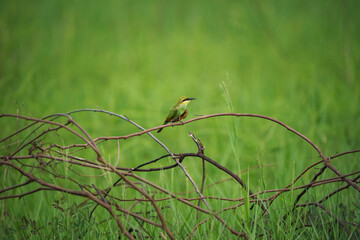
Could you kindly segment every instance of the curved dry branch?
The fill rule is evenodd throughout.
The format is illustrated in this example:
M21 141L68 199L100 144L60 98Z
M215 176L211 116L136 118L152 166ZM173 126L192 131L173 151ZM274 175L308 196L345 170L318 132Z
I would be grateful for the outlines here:
M53 114L40 119L17 115L7 114L0 114L0 118L22 119L31 123L0 140L1 147L6 150L6 154L0 155L0 170L5 169L10 172L27 178L20 183L14 184L9 181L4 182L0 191L0 201L10 200L16 198L27 198L37 192L48 191L56 191L84 198L84 202L91 201L108 212L116 223L122 233L129 239L134 239L136 233L141 239L143 234L150 235L145 226L149 225L159 229L159 237L178 238L191 238L200 226L207 224L211 225L212 220L217 221L230 233L242 238L249 239L246 227L236 225L237 231L223 214L228 211L247 208L247 203L258 204L262 209L259 219L266 218L265 213L271 214L274 209L269 207L275 202L281 201L279 197L290 193L294 195L295 200L292 208L283 218L294 213L295 209L300 207L305 208L311 205L316 206L326 212L328 216L340 224L351 239L351 227L357 227L356 223L347 222L336 216L333 210L328 210L323 203L334 196L345 193L345 189L354 189L359 192L360 171L341 174L331 163L341 156L359 153L360 149L342 153L326 158L320 148L304 135L287 125L273 118L257 114L223 113L206 115L191 119L182 123L174 123L173 127L209 118L226 116L259 118L273 122L287 129L308 143L320 156L321 160L307 167L289 183L284 184L285 188L277 189L262 189L258 187L257 192L253 192L233 170L222 165L204 153L205 146L201 143L200 139L196 139L193 133L189 133L197 148L197 153L174 153L162 142L157 139L151 132L160 128L170 127L170 125L163 125L146 130L137 123L122 115L99 109L82 109L63 114ZM119 149L119 140L144 135L148 135L162 147L168 153L153 160L148 160L137 166L126 167L110 164L101 154L98 145L108 141L116 140ZM107 137L103 136L92 138L88 132L73 118L75 113L88 112L103 113L115 116L137 127L140 131L128 135ZM248 196L242 196L232 199L221 196L208 196L203 192L222 181L209 185L204 185L210 176L205 164L210 164L216 167L216 171L221 171L229 175L234 181L248 192ZM193 185L193 189L187 192L185 196L172 190L160 186L158 182L149 180L146 175L179 167ZM196 213L190 232L174 234L174 228L166 212L173 207L171 200ZM90 177L83 173L91 170L114 175L118 180L104 190L94 183L88 183ZM201 188L199 189L190 175L195 169L186 169L183 165L191 157L202 161L202 171ZM45 142L52 138L47 138L51 133L64 134L61 130L65 130L65 134L70 134L83 142L63 146L56 142ZM308 194L310 189L320 188L326 185L336 187L331 192L323 195L319 200L306 203L303 197ZM324 167L320 168L309 183L305 182L300 186L294 186L300 180L304 181L304 175L323 162ZM141 197L127 197L119 196L117 191L109 192L115 188L131 188ZM11 140L30 131L20 144L7 148ZM176 163L159 167L150 166L169 157ZM222 209L210 208L209 204L217 201L223 203L228 202ZM133 220L139 225L139 229L126 229L124 222L132 222ZM135 208L141 205L151 206L147 210L135 212ZM335 177L324 177L327 168L337 175ZM56 179L67 181L70 185L62 186ZM200 201L205 203L206 209L200 206ZM85 156L92 156L96 153L96 160ZM249 210L257 215L252 206ZM196 192L198 197L189 197ZM63 118L67 119L65 123L60 122ZM251 225L255 226L256 222L252 220ZM135 174L140 171L142 177ZM131 204L127 209L124 204ZM69 171L72 175L63 173ZM306 227L305 220L302 228ZM97 178L102 177L101 173ZM27 149L28 153L24 154Z

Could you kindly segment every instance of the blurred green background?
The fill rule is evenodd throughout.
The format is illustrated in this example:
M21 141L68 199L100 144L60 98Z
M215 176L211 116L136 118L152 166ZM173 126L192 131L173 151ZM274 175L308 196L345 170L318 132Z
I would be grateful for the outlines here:
M0 1L0 62L1 112L14 113L18 110L28 116L41 117L54 112L65 112L81 108L100 108L126 115L147 128L159 125L179 96L185 95L199 98L191 107L190 118L195 115L229 111L220 84L224 81L229 89L234 111L264 114L275 117L300 130L307 131L325 127L320 132L331 139L346 133L349 143L358 146L354 130L359 130L357 122L359 118L359 84L358 67L360 63L359 52L360 22L358 1L325 1L153 1L109 1L101 4L97 1Z
M162 123L168 111L182 95L198 98L189 105L188 120L198 115L223 112L251 113L267 115L284 122L307 136L320 146L326 156L359 148L360 88L359 74L360 58L360 2L356 0L340 1L333 0L311 1L214 1L44 1L0 1L0 113L19 113L27 116L40 118L53 113L61 113L84 108L99 108L125 115L145 128L155 127ZM165 129L158 137L175 152L188 152L197 150L186 132L191 131L204 142L208 155L234 171L262 164L273 164L269 171L264 170L264 176L270 186L277 187L289 182L294 174L298 174L309 164L319 160L316 153L307 144L285 130L263 120L243 118L237 119L226 117L195 122L181 127ZM93 137L123 135L137 130L124 121L94 113L73 115ZM127 140L121 156L126 165L130 159L140 163L157 157L165 152L150 139L139 139ZM0 138L4 137L16 129L15 119L0 119ZM346 173L357 168L354 160L336 166ZM261 190L257 184L258 172L250 177ZM274 168L283 173L274 177ZM112 155L114 161L118 150L114 149ZM144 143L141 150L137 148L139 142Z
M199 98L189 106L190 111L188 118L201 114L233 111L268 115L288 124L312 139L331 154L359 146L360 88L359 75L360 57L360 21L358 1L233 1L109 1L101 4L97 1L23 1L0 1L0 111L6 113L20 113L28 116L37 117L84 108L100 108L125 115L146 128L154 127L162 123L168 111L182 95ZM93 115L85 118L86 129L93 135L119 135L125 131L118 121L104 128L104 122ZM225 130L224 119L210 120L186 126L187 131L197 129L213 135ZM228 96L224 90L222 85L228 89ZM255 129L248 129L251 134ZM340 141L347 145L339 145ZM232 105L229 109L229 99Z

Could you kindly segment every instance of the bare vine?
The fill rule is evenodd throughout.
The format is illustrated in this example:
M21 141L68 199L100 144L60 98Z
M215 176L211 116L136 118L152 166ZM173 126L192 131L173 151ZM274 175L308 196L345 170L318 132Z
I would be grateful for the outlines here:
M177 201L190 209L195 209L197 213L196 222L191 232L186 233L189 240L199 228L214 219L220 223L229 231L237 236L248 240L249 236L242 226L232 226L220 216L224 212L237 209L249 203L253 204L251 210L258 206L262 213L261 218L271 213L271 207L278 197L290 192L297 192L293 207L283 218L285 222L288 215L297 209L312 206L319 208L342 226L349 238L353 238L350 226L360 227L355 223L347 222L335 216L323 203L334 196L347 189L351 189L360 193L359 181L360 171L343 174L330 162L344 155L350 155L358 153L360 149L341 153L327 158L319 147L306 136L278 120L266 116L254 114L226 113L219 113L202 116L172 125L176 126L215 117L247 117L258 118L270 121L285 128L311 145L320 157L320 161L309 166L289 184L281 189L264 190L259 192L252 191L236 173L205 154L205 145L192 133L188 134L197 147L197 152L183 153L173 153L167 146L154 136L151 132L170 125L164 125L146 129L125 116L99 109L82 109L63 114L53 114L40 119L10 114L1 114L0 117L30 122L26 126L13 132L0 140L0 145L2 152L0 156L0 171L5 172L5 168L9 168L21 176L25 177L25 181L15 184L4 182L0 191L0 200L6 200L28 196L40 191L57 191L83 198L84 200L94 202L89 218L98 206L105 209L116 223L121 233L129 239L142 238L146 236L151 237L146 228L145 224L161 229L161 234L155 238L166 236L171 239L176 239L176 234L169 224L170 220L165 217L166 208L158 204L170 201ZM103 143L109 141L117 141L119 159L120 151L119 141L140 136L147 134L168 153L134 167L125 167L118 163L112 164L104 157L98 147ZM80 112L93 112L107 114L123 120L137 127L140 131L125 135L108 137L104 136L94 138L71 116ZM226 198L221 196L205 196L204 192L207 173L206 165L211 165L225 173L238 184L239 188L247 191L249 196L241 196L240 191L237 199ZM165 171L179 167L191 183L198 197L188 198L163 187L156 182L140 176L135 173L145 173ZM79 180L88 169L98 170L104 174L111 173L116 175L118 180L108 187L103 188L93 183L88 184ZM311 189L334 183L344 183L339 187L318 201L310 202L301 202L302 197ZM202 160L202 180L199 188L183 164L189 158ZM68 144L60 144L56 142L50 142L46 139L51 133L64 134L69 134L81 141ZM110 190L125 186L130 187L141 197L125 198ZM305 174L319 165L322 165L309 183L294 187L295 183L299 181ZM138 212L132 211L137 204L149 203L156 217L149 217L148 212ZM207 200L234 202L232 206L221 209L214 209ZM174 159L174 164L161 167L150 167L151 165L168 158ZM142 227L136 230L125 227L130 218L134 220ZM318 180L327 169L334 173L336 177ZM62 163L66 163L67 169L76 174L72 177L64 172L60 167ZM73 183L68 186L64 186L53 179L62 179ZM86 150L90 151L85 158L80 154ZM20 143L19 139L20 134L27 134ZM128 209L123 207L125 202L132 204ZM38 187L29 190L28 186L34 184ZM208 217L199 218L200 212ZM205 208L200 204L204 202Z

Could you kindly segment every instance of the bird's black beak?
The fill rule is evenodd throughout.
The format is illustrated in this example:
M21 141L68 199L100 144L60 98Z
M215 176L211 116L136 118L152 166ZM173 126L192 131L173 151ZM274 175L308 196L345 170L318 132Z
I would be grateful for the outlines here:
M184 99L184 101L189 100L195 100L197 98L188 98Z

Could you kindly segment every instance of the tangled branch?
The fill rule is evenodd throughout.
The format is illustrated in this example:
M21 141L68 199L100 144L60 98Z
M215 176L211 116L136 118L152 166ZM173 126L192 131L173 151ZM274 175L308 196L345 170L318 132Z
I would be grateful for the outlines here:
M41 191L56 191L75 196L94 203L90 217L98 205L108 212L123 234L129 239L136 239L135 234L142 237L150 234L146 229L145 224L161 229L159 237L165 234L171 239L175 239L178 233L174 233L174 228L169 225L170 219L166 218L166 207L160 207L171 201L179 202L188 208L196 210L197 214L195 224L191 232L185 234L189 240L202 225L210 224L213 218L224 226L230 233L248 240L248 232L244 227L233 226L220 215L225 212L238 209L250 202L253 210L257 205L261 210L261 218L271 214L271 207L278 198L289 192L298 192L292 209L283 217L284 221L295 209L314 206L320 209L342 226L349 238L353 237L349 227L356 224L340 219L324 206L324 202L343 191L350 188L360 193L359 181L360 171L343 174L330 162L342 156L358 153L360 150L354 150L338 154L327 158L319 147L304 135L287 125L275 119L263 115L232 113L222 113L206 115L191 119L182 123L176 123L172 126L176 126L215 117L247 117L258 118L270 121L285 128L309 144L317 153L322 160L309 166L289 184L281 189L264 190L259 192L252 191L238 174L205 154L205 145L192 133L188 134L197 147L197 152L191 153L173 153L167 146L154 136L151 132L170 125L159 126L149 129L145 129L135 122L122 115L99 109L82 109L63 114L55 114L39 119L19 115L7 114L1 114L0 119L13 119L26 121L30 123L0 140L2 155L0 155L0 169L10 168L14 174L25 177L25 182L14 184L10 181L2 183L4 188L0 190L0 201L28 196ZM94 138L71 116L81 112L93 112L107 114L123 120L137 127L141 131L122 136L98 137ZM119 165L120 146L118 141L146 135L150 136L167 154L133 167L126 167ZM170 189L162 187L158 182L136 174L167 171L179 167L191 184L198 197L190 198L184 197ZM204 194L207 171L206 165L210 165L229 176L229 180L235 180L239 187L238 198L233 199L220 196L209 196ZM346 184L338 188L318 201L300 203L301 199L312 189L335 183L341 183ZM91 170L95 172L102 172L98 177L103 177L107 174L113 174L119 179L107 187L89 182L83 174ZM202 179L200 189L191 175L194 170L188 171L183 165L189 158L202 160ZM117 141L118 151L118 160L116 164L112 164L104 156L99 149L99 145L111 141ZM308 172L322 163L322 168L317 172L309 183L294 187L296 183ZM53 132L61 136L72 136L71 144L52 142L50 136ZM122 197L112 189L132 188L137 193L136 197ZM150 217L147 211L134 212L135 206L149 203L156 217ZM234 205L220 209L213 208L208 201L213 200L236 203ZM130 218L137 222L141 227L134 232L132 228L125 227ZM149 167L159 162L169 158L173 160L173 164L160 167ZM327 169L336 174L336 177L318 180ZM70 182L64 186L54 179L60 179ZM124 203L131 204L128 208L124 208ZM64 169L70 170L73 174L69 174ZM247 196L241 196L243 192L247 192ZM24 139L19 142L19 135ZM206 217L199 217L200 212ZM76 139L82 141L77 144ZM29 187L36 185L36 189Z

